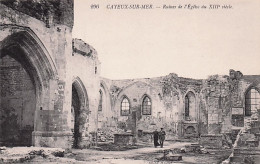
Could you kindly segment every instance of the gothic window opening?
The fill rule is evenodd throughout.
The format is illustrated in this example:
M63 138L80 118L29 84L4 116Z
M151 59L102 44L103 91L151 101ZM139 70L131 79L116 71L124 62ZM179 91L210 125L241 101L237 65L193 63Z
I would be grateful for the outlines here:
M145 115L151 115L151 110L152 106L150 98L147 96L145 96L144 100L143 98L142 109L142 114Z
M129 101L126 97L124 98L123 99L121 103L121 116L128 116L130 113L130 105Z
M185 96L185 121L189 116L189 100L188 96Z
M99 102L98 111L102 111L103 95L103 93L100 89L99 93L100 95Z
M184 104L185 102L184 115L184 119L187 121L195 121L196 119L195 101L195 97L194 93L190 91L190 92L187 93L185 97L185 101Z
M245 99L245 116L251 116L252 113L257 111L257 109L260 109L260 95L258 91L255 89L254 88L250 89L246 94Z

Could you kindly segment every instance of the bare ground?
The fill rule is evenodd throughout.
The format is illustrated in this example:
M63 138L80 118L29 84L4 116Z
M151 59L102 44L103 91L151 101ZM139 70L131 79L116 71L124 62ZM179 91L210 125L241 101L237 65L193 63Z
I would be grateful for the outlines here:
M110 143L104 144L100 144L92 149L74 149L70 152L65 153L64 156L58 157L54 155L42 155L45 153L31 155L28 159L20 163L23 163L80 163L84 163L97 164L101 163L116 164L137 164L158 164L179 163L192 164L202 163L209 164L220 163L224 160L230 155L231 151L230 149L207 149L207 152L200 152L196 151L192 152L184 152L180 150L186 146L192 143L184 142L166 142L164 148L154 148L152 143L140 143L134 146L123 146L115 145ZM163 158L166 153L164 153L169 151L182 156L182 161L168 161ZM26 150L25 152L21 152L22 149L10 149L8 154L6 152L5 158L12 158L15 154L19 155L24 154L26 155ZM46 149L45 152L51 151ZM28 147L28 152L31 151ZM30 149L35 149L34 147Z
M97 164L101 163L116 164L128 164L126 163L133 164L165 164L174 163L197 164L199 163L204 164L216 164L220 163L224 160L230 155L231 151L230 149L208 149L208 153L190 152L183 153L179 152L178 154L182 156L182 161L167 161L162 159L165 151L174 149L179 150L185 146L191 144L186 142L167 142L164 148L154 148L151 142L145 145L139 145L132 147L127 148L123 147L123 151L103 151L102 149L109 150L110 147L113 150L120 150L122 147L119 147L108 144L106 148L105 144L100 147L93 149L82 149L84 150L77 149L73 149L71 153L67 153L64 157L56 157L46 158L39 156L27 161L27 163L84 163Z

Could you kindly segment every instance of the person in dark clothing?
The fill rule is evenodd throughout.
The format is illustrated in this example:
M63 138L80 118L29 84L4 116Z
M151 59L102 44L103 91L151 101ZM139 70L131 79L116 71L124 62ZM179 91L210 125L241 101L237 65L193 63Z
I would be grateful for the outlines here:
M164 143L166 133L163 129L162 127L161 130L159 133L159 140L161 148L163 148L163 141Z
M159 146L158 140L159 136L159 134L157 130L157 129L153 132L154 146L155 147Z

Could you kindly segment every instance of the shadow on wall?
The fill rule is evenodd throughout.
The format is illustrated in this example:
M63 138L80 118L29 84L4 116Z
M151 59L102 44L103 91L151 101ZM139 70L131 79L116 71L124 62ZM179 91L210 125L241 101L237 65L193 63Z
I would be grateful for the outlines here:
M1 110L0 125L1 123L0 132L0 145L5 146L31 146L32 142L32 138L33 126L29 126L23 127L19 124L19 116L14 108L4 108Z

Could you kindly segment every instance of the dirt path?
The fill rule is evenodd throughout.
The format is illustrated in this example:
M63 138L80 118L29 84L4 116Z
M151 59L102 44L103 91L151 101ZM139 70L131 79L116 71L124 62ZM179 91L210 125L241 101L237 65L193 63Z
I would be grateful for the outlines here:
M73 163L96 164L154 164L169 164L174 162L172 161L163 161L162 158L164 153L163 152L167 150L171 150L183 148L187 145L191 145L191 143L185 142L166 142L164 148L155 148L150 144L144 145L147 147L141 148L122 151L104 151L89 149L85 149L81 150L77 149L72 149L72 152L65 154L65 157L51 157L45 158L38 156L26 162L27 163L42 163L46 164L61 163ZM182 160L174 163L191 164L195 164L199 163L204 164L217 164L228 157L225 157L230 154L230 150L220 149L214 149L209 151L211 153L204 153L192 152L180 153Z
M166 143L164 147L162 148L147 147L145 148L135 149L124 151L100 151L88 149L82 150L77 150L75 149L71 152L73 153L67 156L73 158L77 159L75 160L84 161L98 161L101 159L120 159L133 158L133 157L145 155L150 154L157 152L162 152L165 150L176 148L180 148L185 146L186 145L190 145L191 143L176 142L174 143Z

